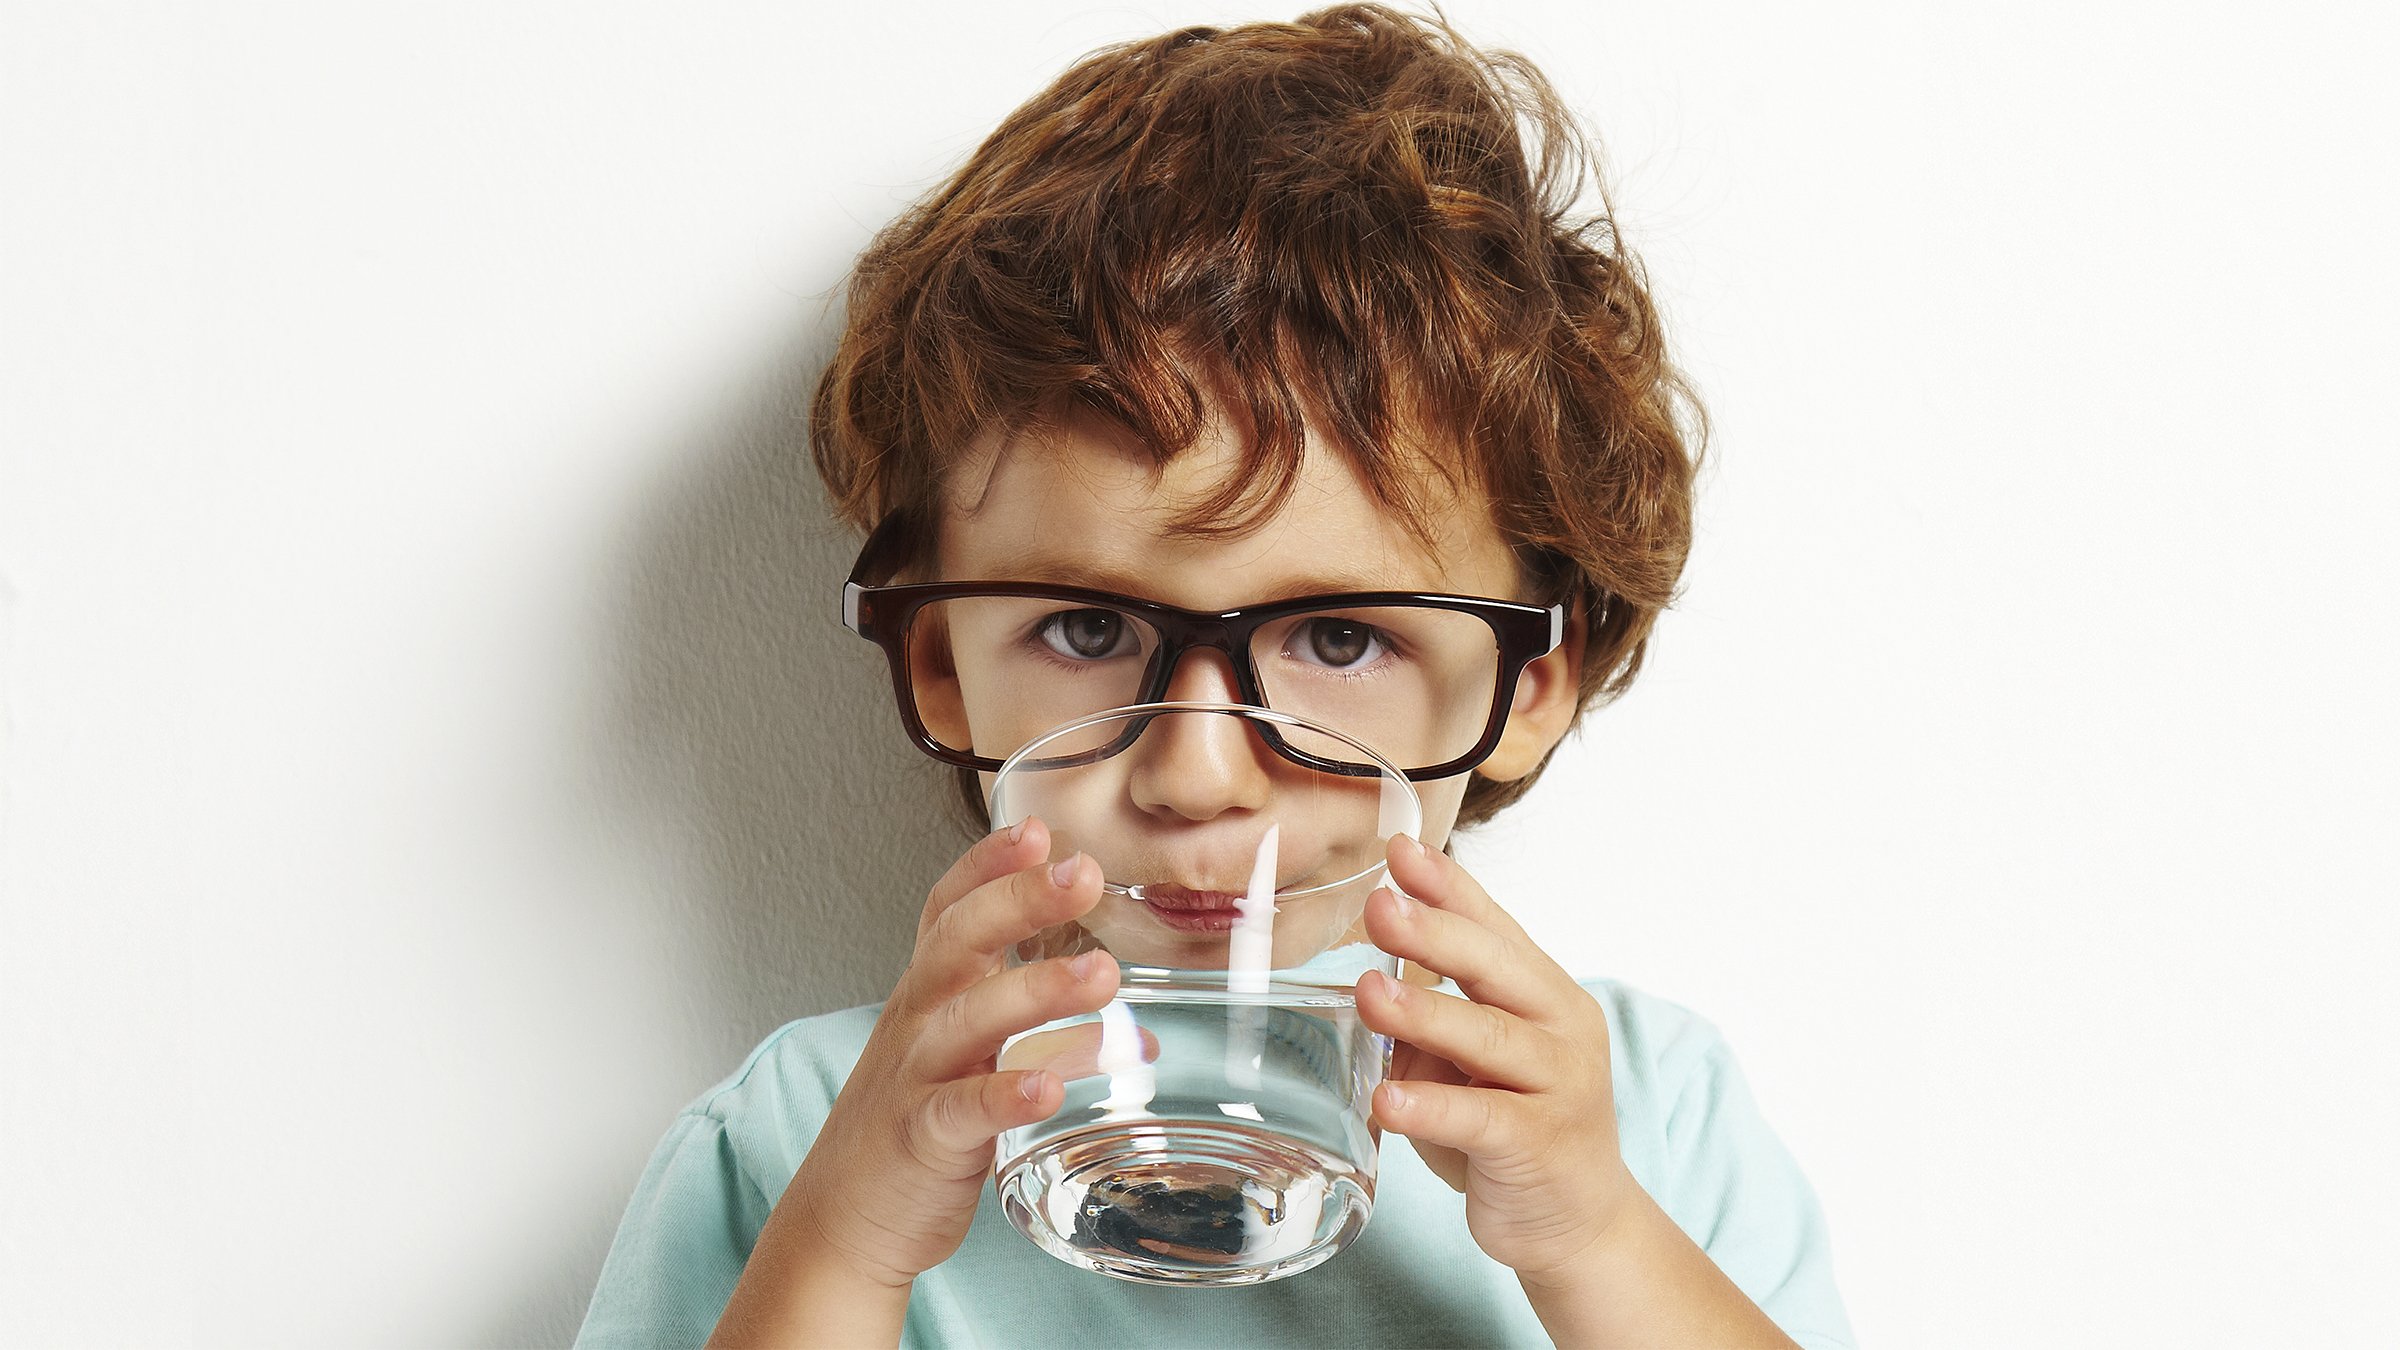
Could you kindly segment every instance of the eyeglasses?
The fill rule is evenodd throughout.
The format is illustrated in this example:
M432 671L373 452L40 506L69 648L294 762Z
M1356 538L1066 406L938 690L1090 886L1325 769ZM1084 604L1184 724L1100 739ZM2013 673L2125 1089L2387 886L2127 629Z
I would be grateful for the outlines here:
M1239 702L1287 711L1331 727L1377 751L1417 782L1459 774L1482 762L1497 745L1523 666L1559 646L1566 608L1462 595L1380 592L1312 595L1218 612L1197 611L1088 588L1013 581L957 581L899 585L873 584L896 569L907 532L897 511L871 533L843 589L842 623L886 652L904 726L921 750L946 763L991 772L1011 753L1053 728L1102 709L1162 701L1184 654L1196 648L1214 649L1229 661ZM1364 776L1383 770L1270 734L1270 745L1287 759L1322 771Z

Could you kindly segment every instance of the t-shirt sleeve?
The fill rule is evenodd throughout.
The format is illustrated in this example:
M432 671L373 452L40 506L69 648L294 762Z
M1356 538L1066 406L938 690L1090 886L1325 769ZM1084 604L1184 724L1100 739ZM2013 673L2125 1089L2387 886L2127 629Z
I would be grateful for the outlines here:
M1730 1051L1715 1029L1701 1022L1684 1041L1685 1071L1669 1105L1665 1126L1669 1158L1659 1203L1759 1307L1805 1350L1853 1350L1855 1343L1833 1276L1827 1227L1816 1196L1792 1155L1767 1125Z
M606 1259L575 1346L592 1348L703 1346L720 1318L773 1204L738 1164L723 1122L705 1111L692 1109L677 1117L640 1177Z

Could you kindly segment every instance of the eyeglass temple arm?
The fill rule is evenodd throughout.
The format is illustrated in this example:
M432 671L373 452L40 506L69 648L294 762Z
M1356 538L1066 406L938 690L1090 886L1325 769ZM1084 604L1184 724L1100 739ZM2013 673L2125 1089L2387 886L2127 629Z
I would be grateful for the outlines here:
M845 627L861 636L871 636L862 624L865 620L864 593L870 588L869 577L890 570L886 556L894 551L904 530L904 510L895 507L872 529L865 541L843 588L841 606L841 621Z

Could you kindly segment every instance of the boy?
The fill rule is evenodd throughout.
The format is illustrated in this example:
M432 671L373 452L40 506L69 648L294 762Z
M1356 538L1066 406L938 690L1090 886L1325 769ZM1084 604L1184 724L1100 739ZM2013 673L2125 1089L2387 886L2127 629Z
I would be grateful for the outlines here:
M1099 902L1099 870L1081 854L1051 868L1043 823L984 837L930 891L911 963L887 1003L790 1024L678 1120L641 1177L579 1340L589 1345L995 1343L1198 1344L1849 1345L1813 1195L1756 1113L1714 1029L1670 1004L1561 971L1440 846L1522 795L1583 709L1626 688L1688 549L1691 464L1677 415L1689 407L1634 267L1606 222L1564 222L1585 159L1554 94L1523 62L1474 52L1445 27L1363 4L1227 31L1196 29L1096 53L1010 117L952 180L882 234L858 265L845 334L813 409L816 458L840 510L873 531L853 580L861 632L879 584L931 579L1072 585L1090 592L1041 636L1063 656L1142 653L1138 601L1213 614L1269 600L1363 590L1555 605L1547 649L1420 713L1426 844L1390 843L1391 890L1369 900L1367 931L1410 975L1360 979L1359 1016L1397 1046L1372 1112L1387 1139L1374 1219L1356 1245L1316 1271L1256 1288L1192 1291L1108 1283L1041 1254L998 1215L987 1182L995 1136L1058 1108L1055 1074L995 1069L1007 1036L1108 1002L1118 971L1097 953L1000 970L1004 949ZM991 763L1017 746L1024 687L926 625L889 645L901 718L920 748L958 766L963 799L979 813ZM1261 653L1227 646L1124 664L1132 682L1083 692L1095 707L1162 698L1275 702ZM1347 661L1374 635L1331 624L1317 655Z

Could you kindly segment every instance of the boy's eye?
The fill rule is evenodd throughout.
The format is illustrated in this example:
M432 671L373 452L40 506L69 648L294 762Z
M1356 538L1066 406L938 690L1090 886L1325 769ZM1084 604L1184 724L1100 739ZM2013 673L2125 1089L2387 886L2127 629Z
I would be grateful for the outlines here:
M1296 630L1286 648L1287 654L1330 668L1345 669L1372 661L1388 650L1382 634L1372 626L1352 620L1333 617L1320 617L1306 620Z
M1130 624L1125 616L1105 609L1079 609L1050 615L1040 623L1036 633L1056 654L1089 661L1119 654L1134 647Z

